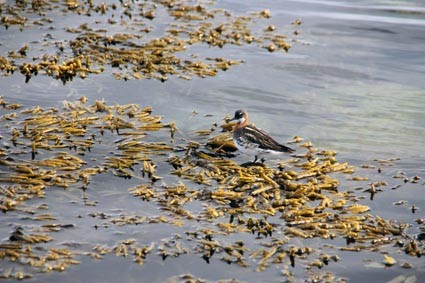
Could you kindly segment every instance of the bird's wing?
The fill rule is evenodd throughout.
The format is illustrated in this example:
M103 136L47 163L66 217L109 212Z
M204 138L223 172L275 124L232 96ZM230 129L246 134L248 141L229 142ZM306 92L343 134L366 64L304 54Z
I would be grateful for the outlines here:
M281 144L276 141L266 133L266 132L251 125L249 125L243 128L243 135L247 142L254 143L259 145L258 147L262 149L268 150L272 150L286 152L293 152L294 150Z

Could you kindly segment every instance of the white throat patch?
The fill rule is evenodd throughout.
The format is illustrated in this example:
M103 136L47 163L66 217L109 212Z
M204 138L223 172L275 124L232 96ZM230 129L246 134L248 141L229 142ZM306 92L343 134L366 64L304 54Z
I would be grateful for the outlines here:
M238 123L241 124L243 124L245 121L246 120L245 117L241 117L243 118L238 119Z

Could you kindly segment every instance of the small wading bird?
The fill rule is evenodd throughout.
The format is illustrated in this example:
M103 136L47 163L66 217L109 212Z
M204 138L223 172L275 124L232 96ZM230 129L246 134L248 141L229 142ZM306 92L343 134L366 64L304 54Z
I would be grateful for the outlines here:
M294 150L277 142L268 134L262 130L257 128L252 125L248 125L248 113L244 110L236 110L234 117L230 121L236 120L237 121L233 131L233 140L236 146L241 152L252 156L253 155L255 156L254 163L258 160L257 159L263 155L272 154L290 153L294 152ZM261 162L264 162L265 158L261 158Z

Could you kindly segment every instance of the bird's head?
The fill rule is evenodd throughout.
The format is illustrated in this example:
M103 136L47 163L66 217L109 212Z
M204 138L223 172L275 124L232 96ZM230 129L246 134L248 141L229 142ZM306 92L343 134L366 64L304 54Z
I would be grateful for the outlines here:
M244 126L248 121L248 113L244 110L236 110L234 116L230 121L232 121L236 120L238 126Z

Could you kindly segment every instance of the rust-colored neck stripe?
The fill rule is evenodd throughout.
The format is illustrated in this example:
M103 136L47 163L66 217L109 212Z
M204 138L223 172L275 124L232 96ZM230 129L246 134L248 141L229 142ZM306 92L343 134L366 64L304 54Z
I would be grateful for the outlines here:
M244 118L245 118L243 122L239 123L241 122L237 122L237 123L234 128L234 130L236 130L246 126L248 122L248 114L246 113Z

